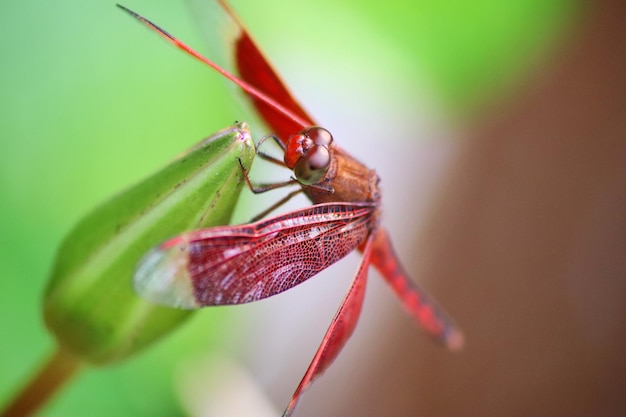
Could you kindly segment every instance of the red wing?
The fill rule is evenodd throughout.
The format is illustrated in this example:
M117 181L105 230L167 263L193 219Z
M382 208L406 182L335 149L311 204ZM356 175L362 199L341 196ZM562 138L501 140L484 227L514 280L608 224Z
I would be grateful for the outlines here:
M451 350L457 350L461 348L464 342L463 334L453 321L436 303L429 295L410 279L397 257L385 230L380 228L376 236L372 251L372 263L392 288L406 309L416 320L421 327L428 333Z
M372 226L374 205L364 203L328 203L312 206L248 225L220 227L189 232L164 243L149 253L141 262L134 277L135 289L139 295L156 303L185 308L195 308L212 305L239 304L259 300L284 291L306 280L353 251L366 239Z
M296 390L282 417L290 417L301 395L312 383L318 377L329 367L339 354L352 334L355 328L360 315L364 297L373 239L371 234L367 239L363 253L363 257L357 273L318 349L302 380Z
M305 124L299 124L265 103L255 98L251 98L254 107L270 128L282 141L286 146L289 135L299 132L302 128L315 125L314 121L294 98L250 36L246 29L225 0L220 0L220 3L232 20L237 29L233 43L235 64L238 75L245 81L263 92L284 106L301 119Z

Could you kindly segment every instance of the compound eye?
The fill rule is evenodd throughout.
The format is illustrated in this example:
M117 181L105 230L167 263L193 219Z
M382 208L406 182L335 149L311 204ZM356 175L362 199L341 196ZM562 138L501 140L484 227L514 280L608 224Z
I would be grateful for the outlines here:
M328 147L333 141L332 134L327 130L318 126L313 126L304 129L298 133L290 136L284 155L284 161L287 166L291 168L294 168L297 162L309 152L317 146Z
M284 161L288 167L293 168L297 162L299 160L305 155L314 144L312 140L305 134L305 130L299 133L291 136L288 143L284 156Z
M326 146L313 146L309 151L298 160L294 167L294 174L297 180L301 183L307 185L315 184L321 181L329 168L331 159L329 151Z
M327 130L318 126L314 126L307 129L305 129L303 133L310 138L315 145L326 146L330 145L333 140L332 134Z

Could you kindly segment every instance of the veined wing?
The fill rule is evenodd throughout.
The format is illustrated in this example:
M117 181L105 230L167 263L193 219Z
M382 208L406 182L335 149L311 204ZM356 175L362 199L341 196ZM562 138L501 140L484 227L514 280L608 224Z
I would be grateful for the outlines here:
M326 203L305 208L251 224L211 228L186 233L167 241L147 254L139 265L134 278L135 291L144 298L160 304L190 309L213 305L239 304L259 300L284 291L306 280L353 251L366 239L374 224L375 205L368 203Z

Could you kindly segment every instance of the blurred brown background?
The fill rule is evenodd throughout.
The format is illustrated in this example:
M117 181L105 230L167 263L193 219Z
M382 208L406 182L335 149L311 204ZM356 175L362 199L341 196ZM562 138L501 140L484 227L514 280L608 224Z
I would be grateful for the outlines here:
M410 237L416 255L403 256L408 267L447 307L467 333L467 347L454 356L425 343L399 310L368 343L358 348L359 355L342 371L325 380L316 398L328 398L328 403L303 404L299 415L385 416L474 416L499 415L626 416L626 47L625 2L603 1L590 4L578 24L557 49L506 102L493 103L468 131L440 185L441 191L421 233Z

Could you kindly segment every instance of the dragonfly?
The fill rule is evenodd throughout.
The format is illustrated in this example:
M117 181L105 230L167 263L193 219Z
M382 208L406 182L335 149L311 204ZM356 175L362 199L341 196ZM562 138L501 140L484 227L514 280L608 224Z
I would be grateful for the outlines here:
M237 30L233 44L237 76L227 71L146 18L118 4L125 11L176 47L212 68L240 87L251 100L252 106L274 133L265 137L274 139L284 151L284 160L265 154L257 150L259 156L291 170L294 174L288 181L259 187L252 185L243 166L246 181L253 192L261 192L289 185L300 187L270 208L275 208L302 191L314 205L247 224L217 227L193 231L174 237L151 250L140 263L134 277L135 290L142 297L160 304L187 309L254 302L283 292L307 280L355 250L362 252L362 259L355 276L307 370L283 413L284 417L291 416L302 394L335 360L355 329L362 308L369 266L373 265L391 287L405 309L430 336L452 351L460 349L464 343L464 335L454 322L422 288L409 277L394 250L388 233L381 224L381 195L378 175L339 146L331 133L315 122L294 97L262 53L238 17L224 0L218 1Z

